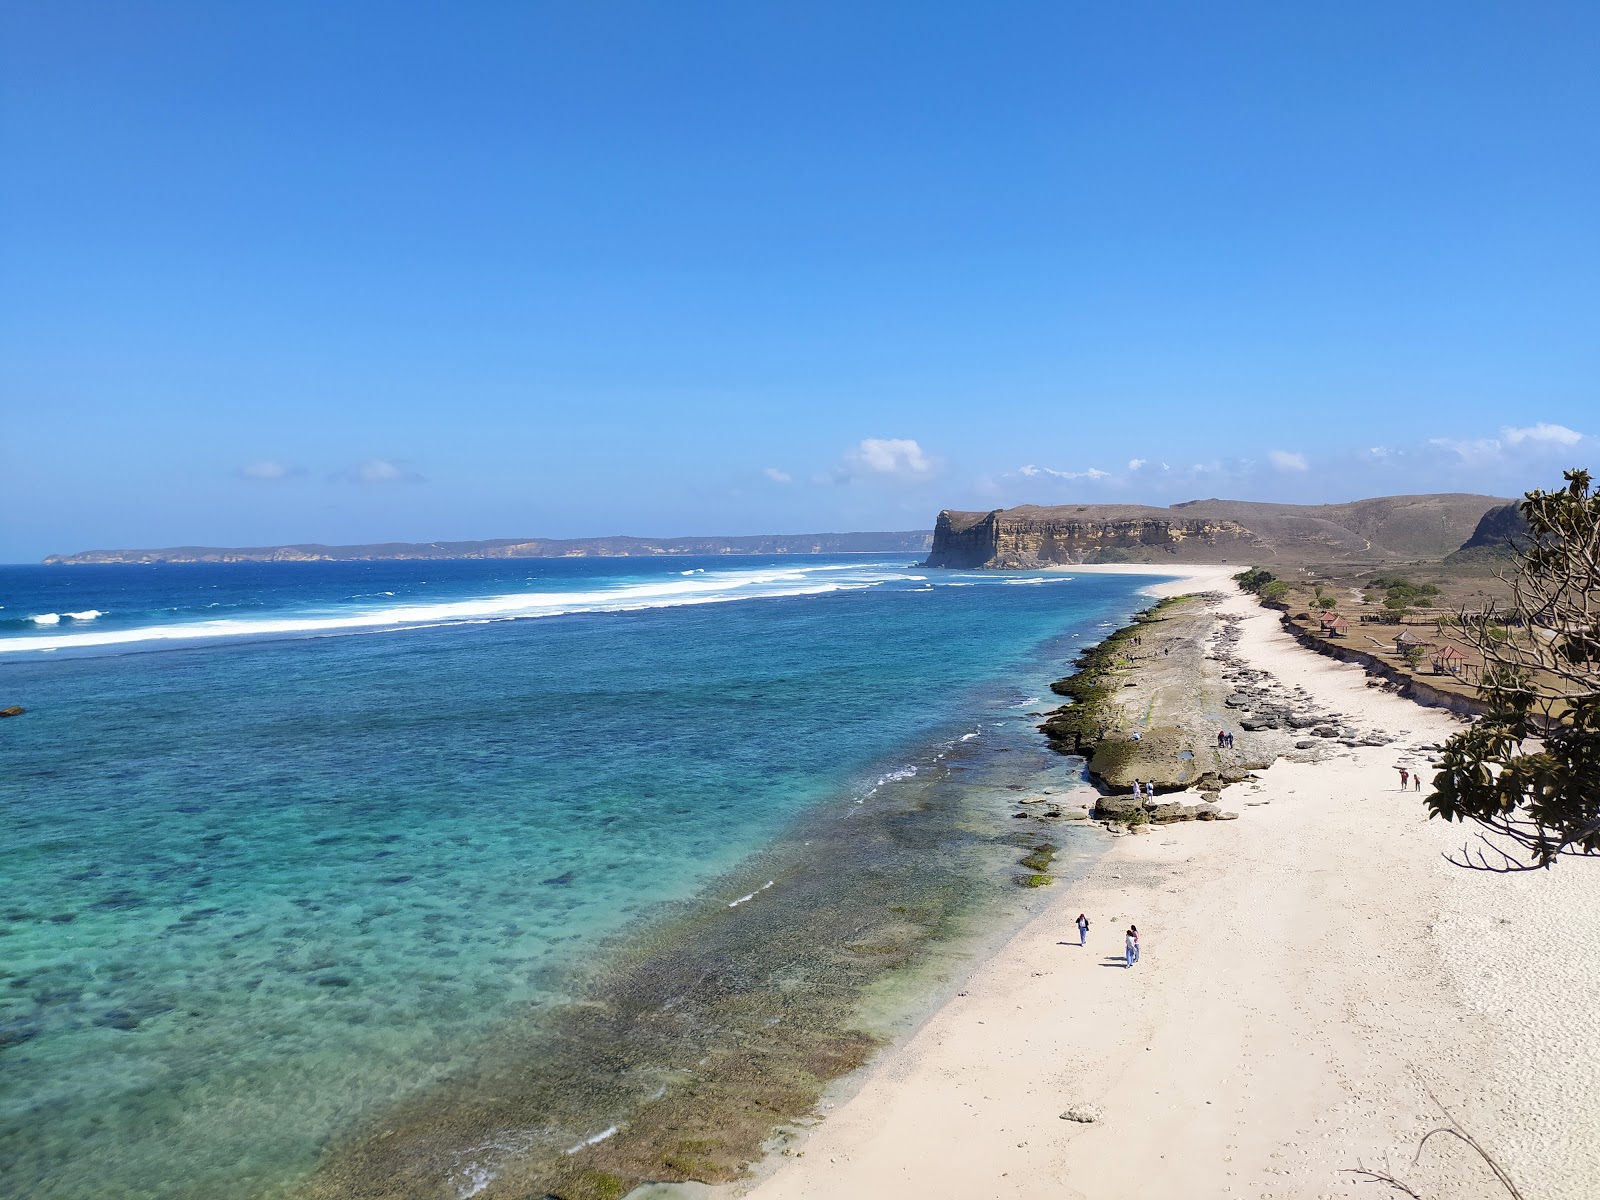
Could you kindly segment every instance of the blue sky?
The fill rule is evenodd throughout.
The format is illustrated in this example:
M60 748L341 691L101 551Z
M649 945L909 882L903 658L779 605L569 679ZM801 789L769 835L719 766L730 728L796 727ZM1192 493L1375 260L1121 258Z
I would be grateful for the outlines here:
M1590 4L862 3L70 4L7 1L0 10L0 370L1 561L100 546L926 528L938 509L1104 500L1165 503L1205 496L1317 501L1439 489L1510 493L1557 482L1563 465L1600 465L1600 7Z

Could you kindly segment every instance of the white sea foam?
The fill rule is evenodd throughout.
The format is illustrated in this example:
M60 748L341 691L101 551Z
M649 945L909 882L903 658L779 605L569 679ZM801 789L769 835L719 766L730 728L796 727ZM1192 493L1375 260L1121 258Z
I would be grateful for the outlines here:
M592 1136L569 1148L564 1152L568 1155L572 1155L590 1146L605 1140L619 1132L618 1126L614 1125Z
M958 739L962 742L972 740L980 736L980 732L970 732L963 735Z
M282 614L252 618L227 618L131 628L0 638L0 653L100 647L155 642L370 631L538 617L590 612L619 612L744 600L811 595L868 588L903 579L893 564L850 564L718 571L649 582L637 582L583 591L531 591L461 600ZM37 625L59 625L60 613L33 616Z
M766 884L752 892L729 903L728 908L734 908L753 899L761 893L773 887L775 881L768 881Z
M103 610L90 609L77 612L68 612L63 615L76 621L90 621L104 615Z

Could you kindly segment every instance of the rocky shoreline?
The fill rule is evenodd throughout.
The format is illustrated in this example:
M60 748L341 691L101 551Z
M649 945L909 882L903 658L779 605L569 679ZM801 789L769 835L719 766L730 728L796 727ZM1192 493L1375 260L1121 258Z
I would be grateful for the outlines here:
M1290 687L1240 655L1241 617L1221 611L1224 595L1211 592L1164 599L1078 657L1076 670L1051 686L1070 703L1045 713L1039 728L1058 752L1085 758L1087 776L1101 795L1088 815L1123 828L1190 820L1232 819L1217 803L1221 788L1250 779L1280 757L1314 761L1333 747L1384 746L1395 740L1388 732L1365 727L1351 715L1330 710L1302 687Z

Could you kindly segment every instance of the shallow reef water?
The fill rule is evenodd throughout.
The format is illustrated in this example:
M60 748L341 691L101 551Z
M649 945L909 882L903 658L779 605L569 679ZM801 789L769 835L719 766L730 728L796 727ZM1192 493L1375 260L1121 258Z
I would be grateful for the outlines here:
M1137 579L1089 577L1023 589L893 561L840 558L771 563L329 564L260 586L260 568L0 570L5 611L132 612L168 628L228 602L277 631L156 640L30 647L0 656L0 701L29 709L0 726L0 875L0 1194L54 1199L496 1194L539 1185L597 1197L640 1178L728 1177L766 1133L894 1030L862 1020L863 995L886 996L990 910L1027 904L1004 807L1019 787L1074 786L1071 763L1041 750L1026 706L1096 626L1138 608ZM457 620L339 625L340 615L389 591L384 606L469 604ZM579 599L486 621L482 601L521 589ZM680 604L686 568L711 585ZM1076 852L1063 830L1055 870ZM309 612L320 625L285 636Z

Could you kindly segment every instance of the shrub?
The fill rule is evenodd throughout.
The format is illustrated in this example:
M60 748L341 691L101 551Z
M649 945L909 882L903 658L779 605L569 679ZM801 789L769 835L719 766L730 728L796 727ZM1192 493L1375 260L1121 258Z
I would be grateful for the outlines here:
M1243 590L1254 593L1259 593L1264 586L1274 581L1275 577L1268 571L1259 567L1252 567L1232 577Z

